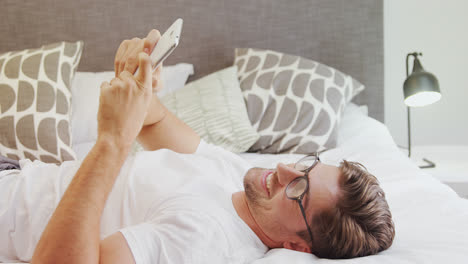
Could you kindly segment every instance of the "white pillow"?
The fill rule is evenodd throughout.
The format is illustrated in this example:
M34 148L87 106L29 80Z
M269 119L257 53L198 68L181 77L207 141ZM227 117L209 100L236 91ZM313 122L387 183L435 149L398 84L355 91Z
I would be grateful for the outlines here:
M180 63L173 66L164 66L161 78L164 86L162 90L159 92L157 94L159 98L169 93L175 92L175 91L184 87L190 75L194 75L194 68L192 64L184 63Z
M102 82L111 80L114 76L114 71L108 71L104 72L77 72L73 81L72 88L72 113L71 117L72 145L91 142L95 142L97 138L97 114L99 102L100 86ZM194 73L193 64L182 63L172 66L164 66L161 77L164 87L162 91L158 93L158 96L162 96L169 92L172 92L184 87L185 84L190 75Z

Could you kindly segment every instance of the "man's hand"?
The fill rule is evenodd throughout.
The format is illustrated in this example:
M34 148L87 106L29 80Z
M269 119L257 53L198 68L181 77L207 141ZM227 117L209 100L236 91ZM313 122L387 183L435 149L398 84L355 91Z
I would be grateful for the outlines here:
M132 76L134 75L126 70L119 73L118 77L114 78L110 83L104 82L101 86L101 91L98 115L98 140L110 141L119 147L128 150L142 128L152 97L152 69L149 57L146 53L140 51L138 58L140 70L138 76Z
M138 67L137 62L137 56L140 52L144 52L150 55L160 38L160 32L154 29L148 33L147 37L143 39L135 38L131 40L124 40L120 45L116 53L114 65L116 76L119 76L123 71L127 71L133 75ZM147 114L144 120L144 126L155 124L162 120L166 115L166 110L160 102L158 97L154 94ZM162 63L152 74L152 89L153 93L159 92L164 87L161 79Z
M145 52L149 56L156 45L161 36L158 30L154 29L148 33L146 38L142 39L138 38L134 38L130 40L124 40L120 45L116 53L114 64L115 70L115 76L118 77L122 71L127 71L131 73L131 75L135 73L138 66L138 59L137 57L140 52ZM162 63L152 74L152 84L153 92L157 92L164 88L160 77L162 69Z
M147 113L144 117L143 126L138 125L139 132L138 137L138 141L143 145L146 150L155 150L165 148L182 153L194 153L200 142L200 138L193 130L164 107L159 100L158 96L153 94ZM135 59L138 53L143 52L150 54L161 36L157 30L151 30L145 39L135 38L131 40L126 40L121 43L115 57L115 71L117 77L123 72L134 73L137 67ZM151 84L152 83L153 92L157 91L163 86L160 80L161 66L152 74Z

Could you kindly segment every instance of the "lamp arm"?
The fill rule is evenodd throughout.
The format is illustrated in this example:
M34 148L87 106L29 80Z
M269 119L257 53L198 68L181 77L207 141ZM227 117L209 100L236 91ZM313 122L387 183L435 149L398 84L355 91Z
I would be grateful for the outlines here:
M408 65L409 57L411 56L415 56L413 57L417 58L417 56L422 56L423 54L419 52L411 52L413 53L408 53L406 59L406 77L410 76L409 75L409 69Z
M408 139L408 157L411 157L411 134L410 115L410 107L407 106L407 121ZM419 55L422 55L422 53L414 52L412 53L408 53L406 59L406 77L410 76L409 75L409 68L408 64L409 58L410 56L414 56L415 58Z
M413 55L413 53L408 53L406 57L406 77L410 76L409 75L409 71L408 67L409 69L408 65L409 57Z
M408 137L408 157L411 157L411 133L410 116L410 107L407 106L407 121Z
M411 137L410 120L410 109L407 105L407 122L408 140L408 157L411 157ZM409 69L408 64L409 58L410 56L414 56L414 53L408 53L406 57L406 77L410 76L409 75Z

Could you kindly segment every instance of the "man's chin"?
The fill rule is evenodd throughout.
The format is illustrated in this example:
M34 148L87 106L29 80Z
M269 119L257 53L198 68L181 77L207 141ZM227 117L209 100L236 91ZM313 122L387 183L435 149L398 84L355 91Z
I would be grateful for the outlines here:
M261 168L251 168L246 174L244 178L244 186L247 202L248 202L250 206L257 207L262 206L262 201L264 198L260 192L259 191L258 187L255 183L258 181L260 176L265 169Z
M248 202L255 202L257 201L259 197L258 198L258 193L256 192L254 188L250 182L245 182L244 180L244 189L246 196Z

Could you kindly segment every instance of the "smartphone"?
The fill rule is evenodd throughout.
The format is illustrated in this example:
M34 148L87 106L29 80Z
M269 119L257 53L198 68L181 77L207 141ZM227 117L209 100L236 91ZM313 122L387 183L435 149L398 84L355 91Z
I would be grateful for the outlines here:
M183 24L183 20L179 17L166 31L160 38L150 55L151 62L153 71L173 52L178 45L180 38ZM139 70L138 67L134 75L136 76Z

